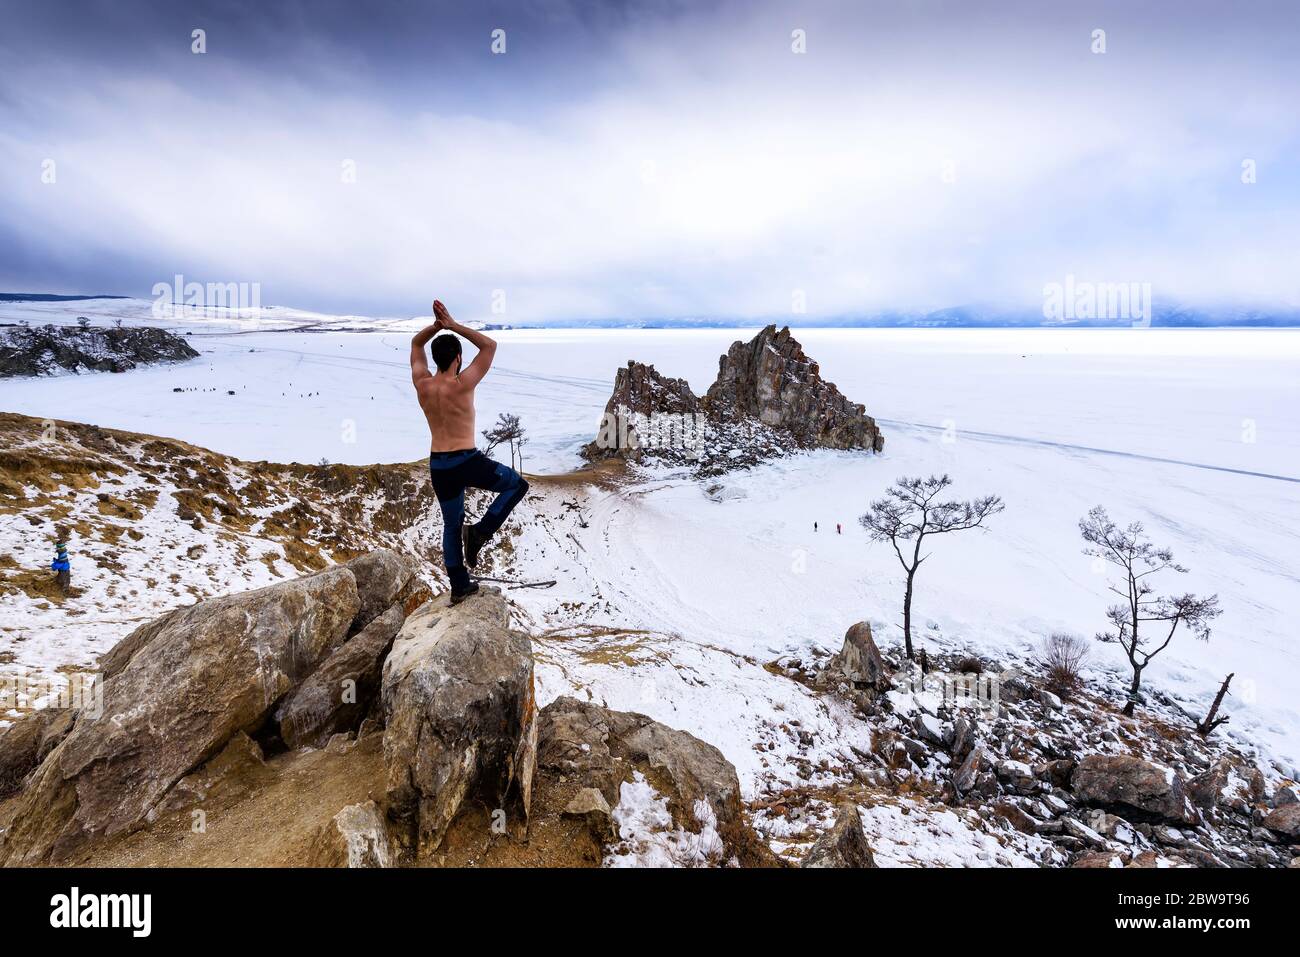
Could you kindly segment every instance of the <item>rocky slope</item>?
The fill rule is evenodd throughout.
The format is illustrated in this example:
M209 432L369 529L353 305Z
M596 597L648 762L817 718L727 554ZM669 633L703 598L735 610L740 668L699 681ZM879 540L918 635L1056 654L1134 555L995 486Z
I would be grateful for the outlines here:
M377 551L314 575L189 606L140 627L104 657L102 705L55 713L34 710L0 735L0 764L15 795L0 803L0 866L56 864L250 864L356 866L504 864L577 865L628 863L753 866L777 863L746 821L735 770L714 747L646 718L563 697L537 710L530 638L509 626L509 605L494 589L453 609L434 603L412 567L392 551ZM266 829L258 846L254 816L287 807L295 822L284 832ZM304 739L302 719L313 722Z
M0 415L0 727L25 712L0 741L0 829L12 826L16 790L69 739L76 745L56 765L76 786L44 785L71 858L107 863L347 863L616 864L742 862L865 861L848 807L854 808L871 858L878 866L1283 865L1295 857L1296 769L1269 764L1238 736L1198 738L1191 719L1154 686L1136 719L1123 717L1121 677L1098 671L1072 700L1045 693L1042 666L1029 655L958 659L977 650L930 635L930 683L893 648L877 649L865 622L771 661L653 627L667 594L648 576L635 503L639 484L592 474L536 482L483 570L502 577L559 578L555 589L512 590L509 603L411 609L372 595L363 557L387 546L437 593L439 526L422 463L358 468L245 463L172 440ZM220 686L239 720L185 726L175 705L150 704L152 719L171 736L221 729L141 774L151 807L138 827L130 804L93 797L95 775L127 774L130 759L74 728L73 714L4 696L14 669L103 672L123 688L152 686L164 663L143 654L175 655L182 627L203 651L194 660L246 669ZM475 772L449 821L438 779L461 765L429 756L389 766L386 754L417 754L433 728L450 743L455 729L418 692L440 676L477 676L456 689L464 697L492 684L504 693L483 702L510 728ZM1000 708L973 708L944 697L941 677L974 669L1000 678ZM48 530L61 521L73 527L73 594L49 591ZM281 637L244 629L234 610L266 591L268 628L310 611L288 657ZM435 652L487 636L499 647L491 676ZM219 656L196 608L216 611L228 626L229 656ZM706 810L682 768L696 781L710 781ZM602 752L586 734L589 725L609 735ZM738 781L740 831L726 766ZM526 647L535 690L528 701ZM611 769L630 768L611 788ZM260 654L266 671L247 670Z
M872 812L882 793L925 795L928 803L971 815L989 834L1022 835L1041 865L1088 867L1282 867L1295 861L1300 800L1291 769L1274 769L1222 739L1197 736L1188 720L1155 695L1138 718L1126 718L1114 704L1124 700L1118 690L1084 686L1067 699L1044 687L1041 667L1031 661L1011 663L935 656L927 673L907 659L887 660L876 647L869 627L861 622L849 629L840 652L816 662L784 660L771 664L776 671L850 701L874 730L871 751L859 754L853 782L837 789L834 801L851 800ZM790 794L781 811L809 808L806 796ZM831 804L825 796L813 799L811 812L824 818ZM760 831L780 831L775 819L757 819Z
M787 328L778 331L773 324L747 342L736 341L719 360L719 375L703 397L696 397L685 380L665 377L652 366L633 361L618 371L598 436L582 450L591 462L615 458L633 461L653 460L693 466L700 475L714 475L798 450L817 447L882 451L884 438L863 405L850 402L833 384L822 379L817 363L809 358Z
M23 376L40 376L66 372L98 371L119 373L144 365L181 362L198 357L199 353L182 338L161 328L149 327L126 327L118 328L45 325L40 327L12 326L0 328L0 378Z

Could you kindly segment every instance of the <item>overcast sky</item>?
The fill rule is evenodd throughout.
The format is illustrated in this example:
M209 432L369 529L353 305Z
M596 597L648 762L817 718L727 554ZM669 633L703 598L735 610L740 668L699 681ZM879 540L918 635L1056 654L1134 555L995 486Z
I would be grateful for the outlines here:
M810 317L938 308L967 303L1036 308L1046 282L1151 282L1156 301L1300 305L1300 6L1291 2L844 2L225 3L0 2L0 290L141 294L178 273L195 282L260 282L262 303L387 315L423 314L435 293L466 318L488 318L494 290L502 290L507 319L786 315L801 291ZM192 30L206 30L206 53L192 53ZM491 52L495 28L505 30L505 53ZM804 30L806 53L792 52L793 30ZM1253 161L1257 182L1243 183L1243 162ZM1105 53L1093 53L1095 30L1105 30Z

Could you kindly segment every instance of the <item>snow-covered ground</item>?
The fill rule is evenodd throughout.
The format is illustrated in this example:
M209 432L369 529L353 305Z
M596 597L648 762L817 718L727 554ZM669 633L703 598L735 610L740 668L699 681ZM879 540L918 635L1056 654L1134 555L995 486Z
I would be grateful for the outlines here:
M799 330L797 336L828 378L880 420L887 442L882 456L818 451L722 478L729 494L710 497L686 474L660 473L630 493L590 490L584 527L560 543L541 527L526 528L518 552L524 571L561 582L551 591L516 591L512 596L545 628L566 622L565 603L604 598L604 612L584 611L586 622L625 630L624 668L592 668L580 683L612 707L641 711L713 742L736 764L749 795L793 774L754 741L761 715L774 736L802 727L817 739L807 758L859 742L830 739L846 723L837 706L782 684L760 664L816 646L835 650L849 624L866 618L885 643L897 641L902 576L892 550L869 544L856 518L898 475L949 472L957 495L1002 494L1007 508L983 530L939 539L919 578L915 608L924 646L1022 654L1055 629L1091 635L1105 625L1106 577L1082 552L1076 523L1092 505L1104 504L1118 522L1139 520L1192 571L1160 583L1170 591L1218 592L1224 612L1207 644L1182 633L1146 673L1146 681L1202 713L1225 674L1235 672L1224 733L1258 745L1290 768L1300 764L1300 653L1293 624L1300 597L1300 430L1294 414L1300 391L1300 330L1133 330ZM424 320L394 320L378 329L362 320L316 317L318 331L292 331L306 314L292 314L275 331L222 320L189 325L202 360L132 373L0 382L0 409L176 437L247 459L350 462L407 461L421 457L427 438L406 374L410 331ZM480 390L480 428L502 411L517 412L530 432L526 470L557 473L577 464L576 447L591 438L618 366L635 357L704 391L726 346L751 331L516 331L499 332L498 368ZM608 650L613 638L573 631L542 645L539 697L568 691L564 669L582 661L582 645ZM1 305L0 314L37 321L72 321L77 315L148 318L148 302ZM1119 649L1096 644L1093 668L1122 669ZM674 639L660 645L630 633L637 629Z

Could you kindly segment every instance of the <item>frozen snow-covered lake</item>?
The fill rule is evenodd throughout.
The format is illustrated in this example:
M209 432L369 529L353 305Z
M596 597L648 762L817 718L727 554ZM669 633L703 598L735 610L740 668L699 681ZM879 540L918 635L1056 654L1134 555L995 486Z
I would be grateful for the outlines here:
M837 641L847 623L867 617L885 637L896 633L900 569L886 548L869 546L855 519L891 480L902 474L952 473L958 495L1002 494L1008 507L986 531L940 541L919 582L916 615L946 637L982 649L1030 646L1054 628L1090 635L1104 626L1105 580L1081 553L1076 522L1094 504L1105 504L1118 521L1140 520L1192 570L1166 588L1219 593L1224 611L1208 644L1182 635L1146 674L1151 683L1202 709L1227 671L1236 672L1225 733L1246 734L1292 766L1300 764L1300 654L1293 622L1300 602L1300 458L1300 330L865 330L796 330L824 375L881 421L887 444L881 457L823 451L727 478L739 497L714 503L691 482L675 481L606 517L622 550L603 573L624 581L627 618L756 656ZM415 460L428 448L425 426L411 393L406 361L414 322L402 320L371 331L246 331L209 323L191 327L202 358L181 366L0 384L0 409L172 436L247 459L364 462ZM638 358L705 391L727 346L753 330L623 331L502 331L496 369L480 390L480 429L502 411L519 413L530 434L526 470L552 473L577 465L576 448L592 437L618 365ZM131 307L75 305L23 308L25 316L92 314ZM1120 666L1118 649L1096 646L1100 666Z

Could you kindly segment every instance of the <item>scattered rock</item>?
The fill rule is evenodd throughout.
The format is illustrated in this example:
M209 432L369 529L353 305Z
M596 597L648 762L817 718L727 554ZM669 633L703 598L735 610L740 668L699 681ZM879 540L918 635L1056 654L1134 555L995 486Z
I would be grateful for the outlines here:
M1119 853L1112 851L1090 851L1082 854L1071 864L1071 868L1119 868L1124 866L1123 859Z
M888 690L890 684L889 669L874 641L869 623L864 621L852 625L846 632L841 649L826 662L818 682L824 685L840 680L847 681L859 690L879 693Z
M1193 825L1197 820L1196 812L1188 802L1181 777L1174 771L1129 755L1087 755L1078 762L1071 779L1072 792L1082 802L1096 806L1111 807L1128 816L1143 820L1165 820Z
M634 771L642 774L656 792L664 796L675 827L699 834L705 819L711 819L723 844L724 858L746 866L773 866L775 857L745 821L736 770L714 746L636 713L614 711L562 695L541 711L537 754L538 770L553 778L563 778L575 791L589 787L598 790L612 809L618 807L624 782L632 782Z
M1265 816L1262 825L1292 843L1300 843L1300 803L1290 803L1275 809Z
M963 715L954 720L950 744L950 753L954 760L960 762L964 760L978 741L978 728L973 720Z
M312 844L307 867L387 868L394 866L396 857L384 815L374 800L343 807L334 817L321 828Z
M610 806L601 791L593 787L580 788L562 811L563 815L582 820L598 842L603 845L612 842L617 836Z
M1022 762L1011 760L1004 760L997 763L996 768L996 774L1000 783L1009 790L1015 793L1027 795L1039 791L1039 785L1031 768Z
M871 848L864 832L857 806L846 801L838 806L833 826L818 838L802 860L800 866L807 868L873 868L877 867Z

